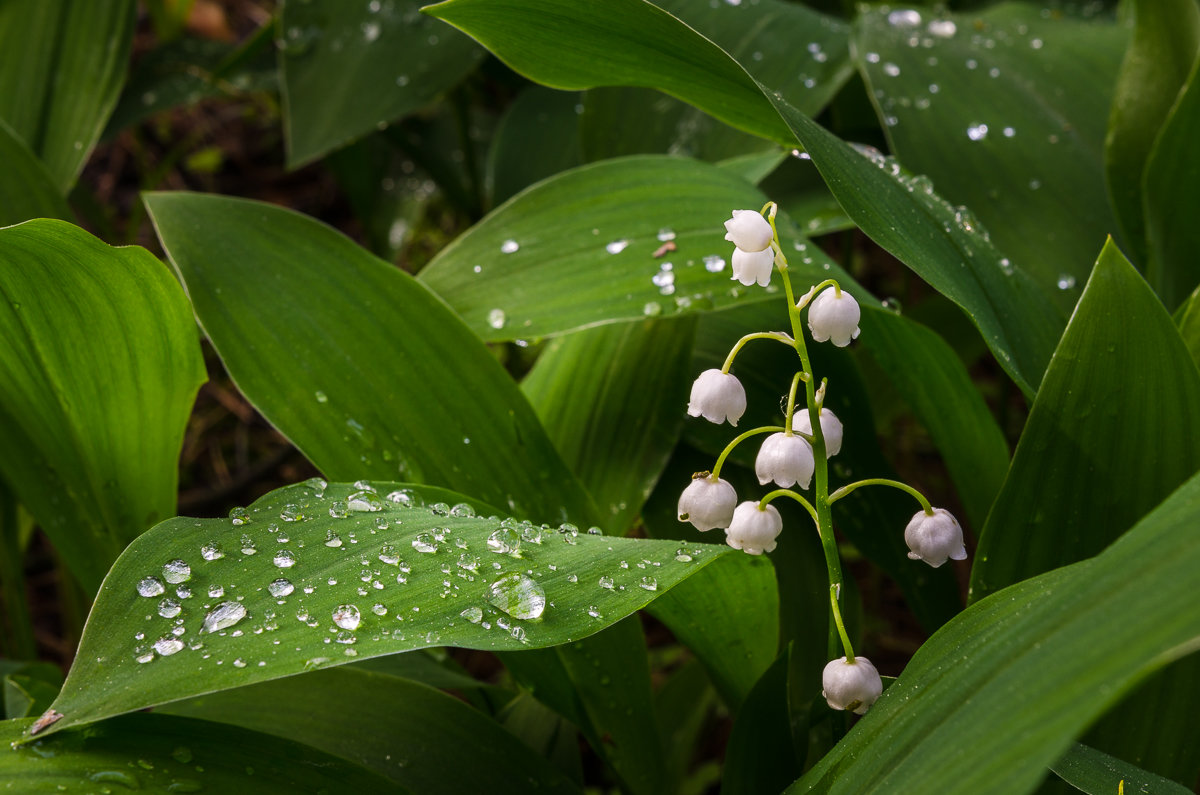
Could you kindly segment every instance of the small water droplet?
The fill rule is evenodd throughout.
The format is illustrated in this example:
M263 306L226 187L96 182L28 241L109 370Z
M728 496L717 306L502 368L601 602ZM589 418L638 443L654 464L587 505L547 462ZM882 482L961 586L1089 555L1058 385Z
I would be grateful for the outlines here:
M290 595L294 590L294 585L288 580L284 578L280 578L271 582L268 586L268 590L271 595L276 598L281 598Z
M606 244L605 249L608 253L614 255L620 253L628 247L630 241L623 239Z
M515 528L503 526L490 534L487 539L487 544L489 551L500 554L511 554L520 550L521 536Z
M333 548L341 547L343 543L341 537L333 530L328 531L324 542L325 546Z
M164 598L159 604L158 613L161 617L168 618L172 618L176 616L182 611L182 607L179 602L169 598Z
M676 235L674 231L669 228L664 227L659 230L656 236L659 241L662 242L672 241L676 239Z
M387 614L388 610L386 606L380 603L377 603L372 606L372 612L376 615L380 616L384 616Z
M467 552L464 552L460 554L457 564L459 568L472 573L476 572L481 562L478 557Z
M188 581L191 577L191 569L189 564L180 559L175 559L163 565L163 578L170 584L176 584Z
M433 514L440 516L447 516L450 512L450 507L447 503L439 502L430 506L429 509Z
M318 390L313 394L317 402L323 404L328 402L328 398L327 394L322 391Z
M240 550L243 555L254 555L257 551L256 544L249 535L243 535L240 542Z
M1076 280L1074 276L1065 273L1060 275L1057 281L1057 287L1061 290L1068 290L1074 288L1076 284Z
M289 503L284 506L280 514L280 518L286 522L293 522L300 521L303 517L302 509L298 505Z
M400 558L393 545L387 544L382 547L378 555L378 559L384 563L390 565L396 565L400 562Z
M509 239L503 242L500 247L500 251L505 254L509 254L517 252L520 247L518 243L515 240Z
M226 601L220 603L205 616L201 633L213 633L235 625L245 617L247 613L246 608L240 603L233 601Z
M949 38L954 36L957 30L956 23L951 20L933 20L928 23L927 29L930 34L942 38Z
M638 586L648 591L657 591L657 580L653 577L648 576L640 579Z
M707 272L714 273L718 273L723 271L726 266L726 260L722 257L718 255L706 255L702 261Z
M355 605L349 604L343 604L334 609L332 613L332 620L339 627L345 630L354 630L359 626L361 619L361 615L359 610Z
M541 617L547 604L544 590L537 582L522 574L509 574L493 582L489 589L488 602L513 618L522 619L536 619Z
M247 511L244 507L233 507L229 513L229 517L233 525L238 526L247 524L251 521Z
M386 497L386 500L403 508L421 507L424 503L423 499L413 491L408 489L403 489L390 492Z
M988 124L978 123L980 124L973 124L968 126L967 131L968 138L973 141L980 141L985 139L988 133Z
M211 584L207 591L210 598L220 598L224 596L224 587L218 584Z
M896 77L900 75L901 70L896 64L889 62L884 64L882 68L885 74L891 77Z
M346 501L340 500L334 500L331 504L329 510L329 515L333 518L347 518L349 511Z
M613 578L609 576L605 575L600 577L598 582L600 587L606 589L613 590L615 586Z
M589 616L595 619L602 619L602 614L598 608L594 605L589 605L586 611Z
M280 568L289 568L297 564L297 559L294 553L289 550L283 550L276 553L273 559L274 565Z
M224 552L220 545L214 542L210 542L203 545L201 549L201 556L208 561L213 561L224 557Z
M164 636L155 642L153 646L154 650L161 656L166 657L176 653L184 648L184 643L177 638L170 636Z
M476 606L465 608L460 614L461 617L474 624L478 624L484 615L482 609Z
M162 582L159 578L152 576L147 576L138 582L136 588L138 593L143 597L152 597L160 595L165 592L165 588Z
M233 660L232 665L237 668L244 668L247 663L241 658L237 658Z
M431 534L427 533L421 533L412 539L411 545L417 551L423 553L435 553L437 550L437 542Z

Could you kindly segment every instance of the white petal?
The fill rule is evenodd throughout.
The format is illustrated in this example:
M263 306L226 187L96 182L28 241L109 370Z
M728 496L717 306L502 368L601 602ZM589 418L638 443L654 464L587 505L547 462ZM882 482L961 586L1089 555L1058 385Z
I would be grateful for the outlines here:
M770 435L764 442L756 458L755 468L760 484L764 485L772 481L781 487L788 488L798 483L801 489L809 488L815 468L815 462L811 445L802 437L781 432Z
M688 521L701 531L728 527L732 519L736 502L736 493L732 485L722 479L715 479L711 475L694 478L682 493L678 501L677 514L680 521Z
M774 264L774 252L770 248L755 252L749 252L739 248L735 248L731 261L732 278L747 286L757 283L763 287L768 286Z
M769 248L773 238L773 234L770 224L759 212L752 210L733 210L731 219L724 222L727 232L725 239L747 252L757 252Z
M843 436L843 426L840 420L829 410L823 407L820 410L820 425L825 441L827 458L831 458L841 450ZM811 419L809 411L806 407L797 410L793 419L793 426L794 430L812 435Z
M688 411L689 416L702 416L711 422L719 424L728 420L734 427L746 409L746 394L739 380L731 374L723 373L718 369L711 369L703 372L695 381L691 390Z
M962 529L953 515L941 508L935 508L932 515L928 515L921 511L915 514L904 531L905 540L910 549L909 558L923 560L934 568L939 567L949 559L961 560L966 558L966 553Z
M836 347L844 347L859 336L860 330L858 325L861 317L861 311L856 300L847 291L842 291L839 297L833 287L823 290L808 306L808 324L814 340L820 343L830 339Z

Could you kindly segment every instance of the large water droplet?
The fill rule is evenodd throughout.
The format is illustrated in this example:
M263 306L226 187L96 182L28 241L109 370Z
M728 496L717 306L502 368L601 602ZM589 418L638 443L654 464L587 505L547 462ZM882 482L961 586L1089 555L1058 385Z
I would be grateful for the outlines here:
M210 542L203 545L201 549L201 554L204 559L208 561L212 561L224 557L224 553L220 545L214 542Z
M332 620L339 627L345 630L354 630L359 626L361 619L361 615L359 610L355 605L347 604L343 604L334 609L332 613Z
M520 550L521 536L515 527L503 526L490 534L487 539L487 544L489 551L501 554L512 554Z
M240 550L243 555L252 555L256 554L257 550L256 544L249 535L243 535L240 542Z
M648 591L657 591L657 580L653 577L648 576L641 578L638 586Z
M382 511L385 506L384 500L373 489L357 491L351 494L347 501L347 510L351 512L375 512Z
M403 508L421 507L424 503L421 497L411 490L407 489L402 489L391 492L386 496L386 500Z
M461 617L474 624L478 624L484 615L482 609L476 606L465 608L460 614Z
M342 546L343 542L340 535L331 530L327 532L324 544L328 547L335 548Z
M289 550L283 550L275 554L273 561L275 566L282 568L289 568L294 566L297 562L295 554Z
M213 633L235 625L245 617L247 613L246 608L240 603L232 601L226 601L220 603L205 616L201 633Z
M488 601L503 612L517 619L537 619L543 614L546 604L546 597L543 588L535 581L521 574L509 574L493 582L490 587Z
M250 523L250 519L246 510L244 507L235 507L230 510L229 515L233 525L238 526Z
M268 586L268 590L271 595L276 598L286 597L294 591L294 585L288 580L284 578L280 578L271 582Z
M470 505L466 503L459 503L450 508L450 515L459 518L474 518L476 515L475 509Z
M514 253L519 250L520 247L516 240L508 239L503 242L500 247L501 253L508 254Z
M189 564L180 559L175 559L163 565L163 576L167 583L176 584L188 581L191 577L191 569Z
M347 502L343 500L334 500L331 504L329 510L329 515L333 518L347 518L349 511Z
M160 595L165 592L165 588L161 580L153 576L147 576L138 582L136 588L138 593L143 597L152 597Z
M164 657L172 655L183 649L184 643L178 639L172 636L164 636L154 643L153 648L160 655Z
M394 546L387 544L382 547L378 555L379 560L384 563L390 565L398 565L400 558Z
M159 604L158 613L161 617L168 618L172 618L176 616L181 612L182 608L179 602L169 598L165 598Z
M413 538L411 543L413 548L417 551L423 553L435 553L437 550L437 542L430 533L422 533Z

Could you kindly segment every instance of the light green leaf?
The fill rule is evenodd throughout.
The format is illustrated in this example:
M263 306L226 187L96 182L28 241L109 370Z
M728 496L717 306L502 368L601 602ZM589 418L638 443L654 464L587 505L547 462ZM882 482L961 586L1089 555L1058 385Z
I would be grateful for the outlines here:
M580 161L578 133L579 117L576 108L581 98L578 93L556 91L533 85L521 93L507 110L496 129L488 159L486 178L492 203L502 203L531 184L578 165Z
M856 793L957 793L1018 795L1032 790L1074 738L1138 679L1200 646L1200 603L1192 597L1200 584L1200 484L1197 475L1096 558L1013 585L971 606L926 642L898 678L844 740L788 792Z
M1176 320L1180 334L1194 362L1200 367L1200 286L1199 286L1183 304L1177 314Z
M136 17L136 0L77 3L66 0L8 0L0 5L0 116L42 161L58 190L64 193L73 185L117 100L127 67Z
M0 227L11 225L35 218L55 218L69 221L73 216L60 189L56 185L44 166L9 126L0 118Z
M1111 110L1105 154L1108 190L1134 261L1144 267L1147 261L1143 209L1143 174L1155 140L1194 64L1200 44L1200 8L1194 0L1133 0L1134 23L1133 37L1122 65Z
M273 491L231 519L169 519L136 540L115 564L96 599L74 664L53 709L64 716L47 729L53 731L146 707L361 659L437 645L510 651L551 646L585 637L626 617L728 549L708 547L690 561L676 561L676 543L629 540L513 524L511 534L498 518L479 518L469 506L402 507L413 496L392 492L396 484L376 483L377 495L355 486L310 482ZM619 566L628 559L642 561L658 580L656 593L639 586L642 569ZM518 545L519 555L494 551Z
M565 775L484 714L453 697L431 687L394 676L347 667L267 682L169 705L164 712L230 724L307 745L376 772L415 793L455 795L475 790L486 780L488 792L522 794L531 788L550 793L577 793L581 791Z
M297 792L405 793L404 789L369 771L308 746L228 725L166 715L139 714L118 718L80 732L67 733L10 750L8 745L18 740L33 720L0 722L0 788L24 793L91 792L142 790L153 792L252 792L264 795L292 795Z
M438 298L401 271L373 257L339 233L303 215L261 203L215 196L164 193L147 195L146 202L163 245L183 281L200 322L242 393L331 479L352 480L361 477L397 478L446 486L514 512L543 520L591 523L591 500L561 461L516 385L481 343Z
M1160 131L1148 158L1143 178L1142 192L1148 254L1147 277L1169 310L1178 306L1200 282L1200 227L1194 223L1196 207L1200 207L1200 183L1194 177L1200 170L1200 155L1195 144L1200 138L1200 58L1198 58L1188 80Z
M1068 312L1087 278L1097 245L1116 228L1103 181L1103 149L1112 88L1130 32L1108 20L1084 21L1065 14L1042 15L1035 5L1006 2L977 13L947 14L873 7L856 19L854 52L893 152L908 169L931 178L944 199L970 207L991 235L998 249L1033 277Z
M140 247L112 248L69 223L37 220L0 230L0 456L0 471L52 540L70 568L89 591L94 590L121 549L140 532L174 513L179 451L195 394L205 377L194 322L180 287L161 263Z
M1063 780L1075 788L1090 795L1111 795L1122 791L1130 793L1152 792L1158 795L1186 795L1193 791L1175 782L1158 776L1088 746L1078 743L1072 743L1068 751L1051 766L1051 770Z
M718 167L691 160L658 156L636 156L593 164L560 174L514 197L444 249L420 274L419 280L443 297L475 332L489 341L539 337L617 320L634 320L723 307L770 297L760 287L745 288L730 279L731 244L725 240L723 224L734 208L761 208L767 199L748 183ZM854 283L816 247L796 236L785 220L779 228L796 280L836 277L848 286Z
M394 0L384 3L350 3L339 0L312 0L286 3L280 21L281 38L280 61L289 167L296 168L423 106L460 81L480 60L482 53L467 37L418 15L418 0Z

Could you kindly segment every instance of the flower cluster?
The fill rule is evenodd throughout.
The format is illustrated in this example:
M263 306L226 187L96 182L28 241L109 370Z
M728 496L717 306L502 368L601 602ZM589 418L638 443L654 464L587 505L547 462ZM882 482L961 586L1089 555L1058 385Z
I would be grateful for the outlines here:
M888 485L911 493L922 505L903 533L912 558L936 567L966 557L962 528L954 517L943 508L933 508L918 491L902 483L881 479L862 480L829 492L828 460L842 451L844 428L838 417L824 405L828 383L816 384L801 329L800 315L807 307L807 326L813 341L845 347L860 335L861 306L835 279L821 282L796 301L775 229L775 204L769 203L763 212L736 209L725 223L726 239L734 244L732 278L746 285L768 286L774 268L780 271L784 282L792 333L764 332L746 335L733 347L722 368L703 371L693 384L687 410L691 416L736 426L747 409L747 394L738 378L730 372L738 351L750 340L767 339L785 343L796 350L803 368L793 378L783 427L764 427L746 431L733 440L720 455L711 471L697 473L678 499L678 517L702 531L723 528L728 545L754 555L773 552L783 528L782 516L770 501L784 495L802 504L816 523L829 568L832 612L846 655L827 664L822 676L823 694L831 708L863 714L883 692L882 678L869 660L853 653L840 613L841 569L829 511L832 504L860 486ZM739 501L733 485L719 476L724 460L737 444L758 434L768 434L755 457L755 472L760 484L779 487L758 500ZM803 383L803 402L797 408L797 391ZM813 491L811 500L795 490Z

